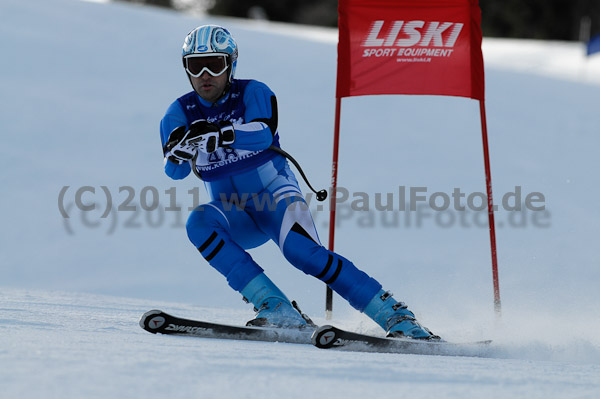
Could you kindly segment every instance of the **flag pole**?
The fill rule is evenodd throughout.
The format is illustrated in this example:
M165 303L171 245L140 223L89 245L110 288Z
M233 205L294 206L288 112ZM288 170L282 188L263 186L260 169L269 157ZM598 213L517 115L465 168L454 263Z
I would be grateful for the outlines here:
M334 251L335 226L336 206L336 196L338 163L339 151L340 116L341 114L341 98L336 96L335 111L334 140L333 145L333 155L331 181L330 206L329 237L328 245L330 251ZM331 320L332 316L333 290L328 286L326 286L326 319Z
M485 103L483 99L479 99L482 131L482 135L486 181L489 229L490 237L491 254L492 262L493 289L494 297L494 308L497 316L501 317L501 307L498 270L497 255L493 199L491 173L488 144L487 123L486 118Z

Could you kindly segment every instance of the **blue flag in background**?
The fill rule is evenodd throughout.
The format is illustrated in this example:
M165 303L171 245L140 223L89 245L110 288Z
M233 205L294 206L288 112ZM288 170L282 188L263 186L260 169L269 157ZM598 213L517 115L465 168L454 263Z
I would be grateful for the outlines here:
M587 54L588 56L594 53L599 52L600 52L600 34L598 34L591 38L587 44Z

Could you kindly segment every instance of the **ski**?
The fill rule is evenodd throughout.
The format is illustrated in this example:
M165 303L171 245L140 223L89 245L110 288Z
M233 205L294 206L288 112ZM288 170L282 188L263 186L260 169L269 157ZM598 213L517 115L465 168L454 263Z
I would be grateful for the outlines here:
M430 341L409 339L380 337L352 332L340 329L330 325L324 325L315 330L312 336L312 342L314 346L324 349L328 349L333 348L339 350L366 352L373 352L429 355L452 356L487 357L491 340L466 343L453 343L442 341Z
M296 329L275 328L244 326L236 326L182 318L173 316L160 310L152 310L145 313L140 320L139 325L145 330L154 334L158 333L162 334L187 336L205 338L274 342L306 344L311 344L311 336L314 331L314 328Z

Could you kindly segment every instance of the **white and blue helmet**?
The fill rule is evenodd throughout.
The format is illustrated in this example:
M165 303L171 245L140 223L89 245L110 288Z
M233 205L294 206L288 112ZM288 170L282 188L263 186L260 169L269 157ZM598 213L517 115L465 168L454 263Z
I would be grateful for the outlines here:
M237 43L229 31L223 27L216 25L203 25L193 30L186 36L182 50L182 58L185 68L185 57L194 54L225 54L228 58L230 67L229 74L229 83L233 79L237 63L238 51Z

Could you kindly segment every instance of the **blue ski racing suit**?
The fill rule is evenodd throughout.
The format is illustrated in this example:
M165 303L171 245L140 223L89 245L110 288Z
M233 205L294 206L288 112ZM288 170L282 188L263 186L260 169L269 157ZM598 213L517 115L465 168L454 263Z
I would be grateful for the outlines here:
M215 103L208 102L193 91L179 98L171 104L161 122L160 129L163 148L172 130L180 126L189 127L194 120L202 119L210 122L230 121L235 129L235 142L227 147L222 147L210 154L198 152L196 167L212 200L196 208L190 215L186 226L189 239L209 264L226 277L228 284L239 293L263 271L246 250L259 246L270 240L274 241L291 264L303 272L320 279L361 312L381 289L381 285L347 259L327 249L321 244L310 212L295 177L283 156L269 149L271 145L279 147L277 103L274 93L263 83L253 80L233 79L226 95ZM183 179L191 173L192 162L177 164L165 159L165 173L173 179Z

